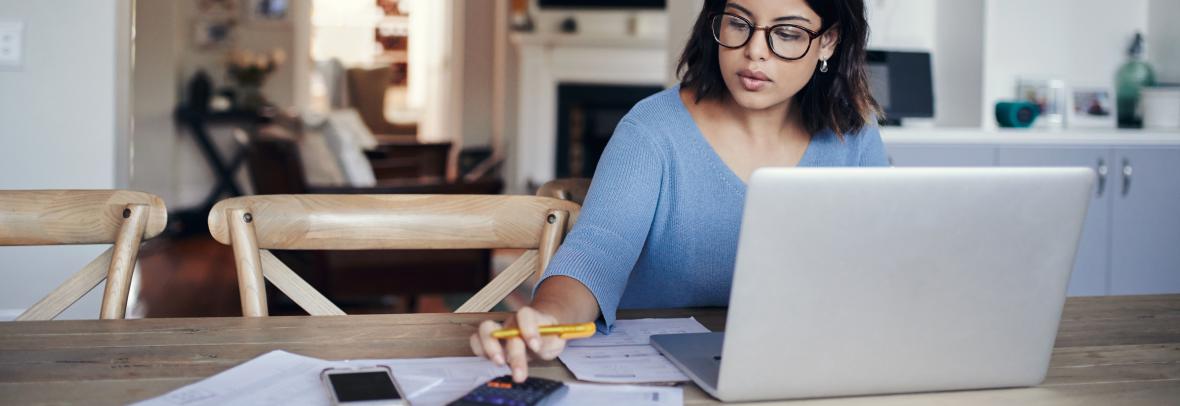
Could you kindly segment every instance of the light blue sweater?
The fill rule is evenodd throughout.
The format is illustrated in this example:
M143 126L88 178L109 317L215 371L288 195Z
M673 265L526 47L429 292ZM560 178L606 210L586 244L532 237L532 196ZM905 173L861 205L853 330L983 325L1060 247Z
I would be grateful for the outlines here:
M679 96L678 85L651 96L636 104L618 125L599 162L579 219L550 263L541 280L557 275L569 276L583 283L595 296L601 309L601 322L609 330L616 318L616 309L726 306L729 302L739 231L746 192L746 184L722 161L702 135ZM867 127L857 134L846 134L842 142L831 130L814 134L798 166L887 166L887 158L877 127Z

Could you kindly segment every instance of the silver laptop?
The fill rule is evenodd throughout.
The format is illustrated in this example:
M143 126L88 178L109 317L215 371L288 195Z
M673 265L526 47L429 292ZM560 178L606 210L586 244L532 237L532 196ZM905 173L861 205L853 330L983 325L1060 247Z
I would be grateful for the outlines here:
M761 169L751 176L740 237L725 333L652 336L651 343L710 394L724 402L1026 386L1044 381L1095 175L1086 168L901 168L849 169Z

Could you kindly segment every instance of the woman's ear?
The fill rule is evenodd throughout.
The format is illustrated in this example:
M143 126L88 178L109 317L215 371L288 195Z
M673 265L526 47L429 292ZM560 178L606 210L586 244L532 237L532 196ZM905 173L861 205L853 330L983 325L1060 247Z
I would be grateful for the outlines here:
M833 56L839 41L839 25L830 27L819 37L820 43L820 53L821 59L827 60Z

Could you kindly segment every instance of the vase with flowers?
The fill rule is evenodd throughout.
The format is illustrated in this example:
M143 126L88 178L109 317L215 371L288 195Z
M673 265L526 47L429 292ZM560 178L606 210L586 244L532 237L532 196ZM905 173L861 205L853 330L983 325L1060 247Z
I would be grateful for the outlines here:
M286 58L285 53L280 49L275 49L269 52L259 52L239 49L229 52L226 63L228 76L233 79L237 87L237 107L246 110L254 110L265 107L268 103L262 93L261 88L267 77L283 64Z

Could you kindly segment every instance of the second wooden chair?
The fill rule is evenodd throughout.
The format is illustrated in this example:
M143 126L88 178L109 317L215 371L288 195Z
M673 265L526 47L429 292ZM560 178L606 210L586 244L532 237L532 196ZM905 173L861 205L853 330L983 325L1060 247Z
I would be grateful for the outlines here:
M578 214L580 206L574 203L546 197L490 195L270 195L232 198L219 202L209 214L209 230L216 240L234 248L244 316L268 316L264 277L311 315L343 315L342 311L275 257L269 249L289 250L460 249L488 248L527 249L523 255L459 308L457 312L487 312L525 280L543 271Z
M141 242L161 233L167 224L167 211L164 203L159 197L147 193L123 190L0 190L0 246L66 245L81 244L111 244L113 245L43 298L18 316L16 320L52 320L105 279L106 283L99 315L100 319L124 319L132 276Z

